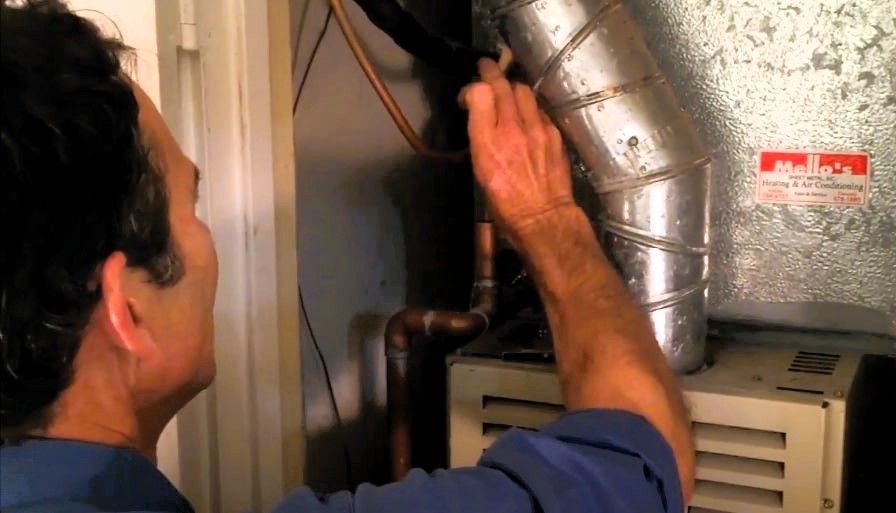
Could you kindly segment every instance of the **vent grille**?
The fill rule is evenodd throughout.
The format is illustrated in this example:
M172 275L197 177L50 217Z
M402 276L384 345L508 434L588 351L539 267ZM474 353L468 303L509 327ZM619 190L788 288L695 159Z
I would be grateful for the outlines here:
M689 513L804 513L820 510L823 499L829 499L839 508L840 502L844 413L836 408L825 408L824 396L811 389L835 390L854 377L859 360L855 353L838 354L768 348L768 354L758 360L752 348L729 348L717 355L716 365L705 374L681 378L686 403L692 419L697 457L696 491L690 504ZM483 450L509 428L539 429L562 413L560 383L546 367L500 363L491 360L459 359L450 366L450 459L452 468L473 465L480 458ZM769 382L747 383L744 370L753 368L759 373L774 376L780 385L798 389L785 392L769 393ZM787 373L790 368L834 374L826 376ZM800 397L797 391L813 395Z
M698 422L693 425L697 454L697 468L695 492L690 513L716 512L721 513L735 513L758 511L769 512L784 511L785 465L787 446L787 433Z
M482 436L489 445L508 429L513 428L518 428L536 430L556 419L565 410L562 406L554 404L520 399L483 395L482 400Z
M788 370L789 372L806 373L824 375L832 375L836 369L837 365L842 355L837 354L802 351L798 351L791 362Z
M755 488L709 481L698 479L695 485L695 498L700 496L700 501L712 504L722 504L718 507L727 509L710 509L710 511L717 511L727 513L736 513L776 511L783 511L783 493L779 491L772 491ZM692 501L696 504L697 500Z

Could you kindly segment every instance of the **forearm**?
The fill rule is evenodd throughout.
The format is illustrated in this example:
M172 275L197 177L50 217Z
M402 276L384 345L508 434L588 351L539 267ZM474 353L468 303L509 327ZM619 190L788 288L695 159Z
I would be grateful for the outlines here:
M588 219L578 207L571 205L550 212L530 221L519 233L515 242L525 256L543 301L552 332L559 373L568 409L613 408L631 411L647 418L665 437L677 455L685 493L689 492L693 459L689 423L676 377L665 362L646 315L629 292L598 244Z
M594 404L595 383L607 379L621 367L654 368L662 356L646 318L599 246L588 219L580 208L571 205L542 215L524 227L518 242L530 268L544 305L552 331L559 370L564 383L565 395L571 409L603 406Z

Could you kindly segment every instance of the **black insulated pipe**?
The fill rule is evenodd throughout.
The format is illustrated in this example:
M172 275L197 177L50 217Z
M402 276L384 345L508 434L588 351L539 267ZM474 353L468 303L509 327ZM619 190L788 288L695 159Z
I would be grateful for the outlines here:
M362 9L373 24L385 33L404 50L431 66L449 74L464 77L473 77L477 75L477 62L480 58L487 57L497 60L497 53L479 50L436 34L424 27L412 14L407 11L395 0L355 0L356 4Z

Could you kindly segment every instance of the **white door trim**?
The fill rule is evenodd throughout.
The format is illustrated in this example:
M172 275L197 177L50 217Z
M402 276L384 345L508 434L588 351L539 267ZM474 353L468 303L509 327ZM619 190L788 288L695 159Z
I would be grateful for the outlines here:
M288 3L276 0L158 0L157 10L163 112L187 151L202 169L204 182L199 209L215 237L219 256L220 279L215 313L217 376L215 383L178 416L180 486L199 512L266 510L302 481L304 445L300 364L294 158L291 109L290 33Z

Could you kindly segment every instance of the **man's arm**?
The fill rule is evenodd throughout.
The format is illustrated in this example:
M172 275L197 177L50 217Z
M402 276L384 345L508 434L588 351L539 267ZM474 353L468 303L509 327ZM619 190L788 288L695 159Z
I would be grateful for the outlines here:
M651 425L640 416L616 410L588 410L568 413L539 432L511 430L486 451L476 467L442 470L429 474L414 469L403 481L380 487L361 485L354 494L343 492L324 496L316 495L306 488L292 494L271 513L591 513L610 510L615 513L680 513L684 507L679 489L674 459L668 445Z
M659 348L647 318L601 250L586 215L573 202L569 165L564 154L560 132L538 108L532 90L522 85L511 86L493 61L482 61L479 71L485 82L468 87L464 100L470 111L471 150L477 179L483 188L498 222L527 262L543 301L552 331L558 368L568 409L594 408L622 409L645 417L663 436L675 454L684 497L688 500L693 489L694 457L689 421L677 381Z
M538 432L511 430L486 451L476 467L427 473L412 471L405 480L382 487L363 485L355 492L318 496L306 488L292 493L273 513L415 512L516 513L667 512L681 512L693 481L693 454L686 415L675 379L657 345L646 318L601 251L586 216L572 201L569 168L556 127L537 109L532 91L523 86L512 88L493 61L484 61L479 70L485 82L469 87L462 96L470 112L471 151L476 175L485 192L496 219L526 260L534 276L551 324L564 396L570 412Z
M694 474L694 452L688 418L677 381L658 346L646 316L625 287L598 245L587 217L578 207L569 206L543 215L531 224L520 240L544 304L552 331L557 363L567 407L571 410L591 408L606 408L626 410L643 416L660 432L672 448L676 458L683 494L687 501L692 493ZM551 248L564 248L560 251L547 250Z

